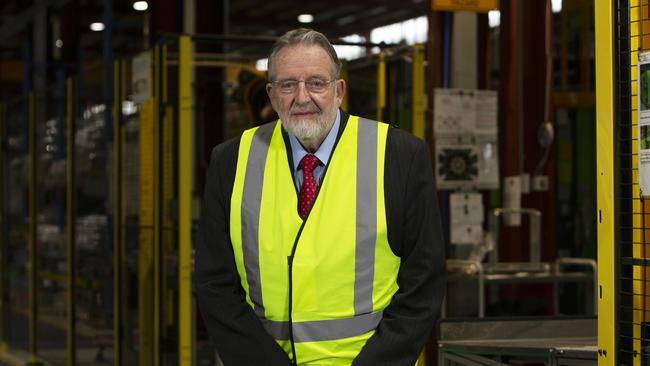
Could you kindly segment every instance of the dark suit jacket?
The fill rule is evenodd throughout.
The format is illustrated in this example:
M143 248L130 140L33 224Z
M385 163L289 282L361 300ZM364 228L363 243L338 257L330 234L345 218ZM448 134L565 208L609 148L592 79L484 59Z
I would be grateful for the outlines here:
M384 312L384 317L373 335L352 364L356 366L413 366L434 325L444 294L446 276L444 246L431 161L427 143L403 131L391 127L387 137L385 168L385 191L389 241L392 251L402 259L397 280L400 288ZM236 268L229 234L230 201L233 188L240 138L234 138L213 148L205 187L199 237L195 258L195 287L199 306L209 333L223 362L228 366L291 365L289 358L265 330L246 300ZM340 136L346 125L349 115L341 110ZM288 155L291 162L291 151Z

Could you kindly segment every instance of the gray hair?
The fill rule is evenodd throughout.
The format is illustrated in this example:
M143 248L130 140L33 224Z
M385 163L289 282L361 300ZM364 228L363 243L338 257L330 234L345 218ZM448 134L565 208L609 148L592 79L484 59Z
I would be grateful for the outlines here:
M299 28L287 32L276 41L271 50L268 60L268 79L272 80L273 67L278 54L281 49L287 46L295 46L299 45L314 46L318 46L325 50L329 56L332 64L332 78L339 78L341 67L341 63L334 48L329 41L326 36L321 33L311 29L303 28Z

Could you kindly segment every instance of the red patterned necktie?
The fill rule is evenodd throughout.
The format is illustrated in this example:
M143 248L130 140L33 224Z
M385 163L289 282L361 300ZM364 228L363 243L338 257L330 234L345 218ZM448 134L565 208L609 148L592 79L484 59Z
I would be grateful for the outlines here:
M317 184L313 174L313 171L320 161L314 154L306 154L301 160L299 164L303 172L303 182L300 190L299 203L299 216L304 219L308 212L316 193L317 188Z

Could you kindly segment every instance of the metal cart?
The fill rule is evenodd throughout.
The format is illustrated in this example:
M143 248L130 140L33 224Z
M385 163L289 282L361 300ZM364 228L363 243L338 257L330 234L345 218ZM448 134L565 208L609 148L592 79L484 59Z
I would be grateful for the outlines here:
M498 262L498 245L494 245L494 249L489 254L487 264L479 260L463 259L447 259L448 282L471 281L477 281L477 313L480 318L485 317L485 293L487 288L494 285L507 284L523 284L552 283L554 288L554 296L553 303L554 315L559 314L559 284L564 283L592 283L586 292L587 304L592 303L593 316L597 314L597 303L596 296L598 292L597 277L597 265L595 260L586 258L560 258L551 263L541 262L541 215L539 211L534 209L508 209L498 208L493 210L489 220L490 233L498 243L499 218L505 214L523 214L529 216L530 224L530 257L529 262ZM447 314L447 304L444 300L441 317L445 318ZM494 291L491 298L496 298L498 292Z
M438 366L520 365L520 366L544 364L550 366L573 365L597 365L597 322L595 317L581 318L551 318L496 319L442 320L438 323L439 347Z

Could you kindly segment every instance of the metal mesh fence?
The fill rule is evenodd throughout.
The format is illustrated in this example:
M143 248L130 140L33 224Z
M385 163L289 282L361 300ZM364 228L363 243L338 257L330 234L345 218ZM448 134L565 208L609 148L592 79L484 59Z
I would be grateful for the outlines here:
M645 309L650 290L650 197L642 196L639 180L640 149L645 150L639 138L640 129L639 122L639 66L638 61L640 53L650 51L650 17L647 0L622 0L615 3L615 78L616 82L615 99L615 161L616 177L615 188L616 226L616 276L617 300L616 327L617 357L619 365L644 365L650 363L650 313Z

